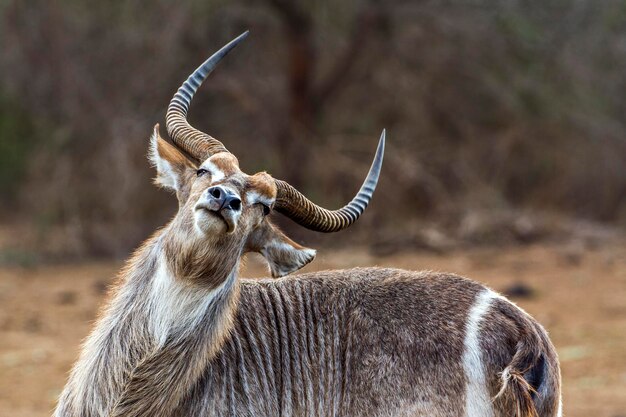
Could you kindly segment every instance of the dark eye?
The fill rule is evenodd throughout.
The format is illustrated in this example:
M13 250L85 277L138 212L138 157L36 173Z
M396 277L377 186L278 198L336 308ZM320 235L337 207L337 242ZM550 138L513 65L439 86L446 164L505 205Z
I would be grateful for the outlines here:
M208 173L209 172L205 169L202 168L197 170L197 177L200 177Z
M272 209L268 206L264 204L262 204L263 211L263 215L266 216L270 214L271 210Z

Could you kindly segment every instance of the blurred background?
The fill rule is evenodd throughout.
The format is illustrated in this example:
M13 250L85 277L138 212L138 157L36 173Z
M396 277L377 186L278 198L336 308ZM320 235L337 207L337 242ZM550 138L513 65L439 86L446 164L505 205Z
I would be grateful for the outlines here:
M626 244L626 1L554 0L540 2L508 0L387 1L365 0L229 0L150 1L4 0L0 2L0 397L0 416L48 416L110 281L133 248L176 213L176 199L151 185L152 171L145 157L152 126L159 121L163 135L165 109L178 86L207 56L247 28L252 35L223 61L195 98L190 111L191 124L223 141L248 173L264 170L297 186L313 200L329 208L339 207L356 192L368 169L381 129L387 128L387 147L381 180L370 208L353 228L330 237L302 230L277 218L297 241L322 249L311 269L376 264L451 271L468 275L514 297L549 329L561 356L565 386L565 411L568 416L626 417ZM243 273L261 276L264 267L254 258Z

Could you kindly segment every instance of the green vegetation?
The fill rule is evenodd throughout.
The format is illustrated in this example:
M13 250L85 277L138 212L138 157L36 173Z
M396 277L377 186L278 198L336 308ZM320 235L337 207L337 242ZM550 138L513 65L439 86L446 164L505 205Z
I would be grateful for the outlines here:
M32 119L32 115L22 110L16 102L0 95L0 199L6 204L14 203L16 195L22 180L27 171L29 159L36 145L40 139L40 135Z

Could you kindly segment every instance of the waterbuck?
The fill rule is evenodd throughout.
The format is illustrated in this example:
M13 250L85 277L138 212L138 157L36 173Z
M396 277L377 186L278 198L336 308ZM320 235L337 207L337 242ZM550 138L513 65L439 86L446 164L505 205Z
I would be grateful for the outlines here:
M335 233L357 221L371 199L381 169L385 140L384 130L368 175L356 197L342 209L331 211L314 204L292 186L263 172L248 176L240 170L237 159L219 141L189 125L186 117L193 95L218 62L246 36L245 32L208 59L184 82L169 104L165 121L172 143L161 138L156 125L150 143L150 158L157 171L156 183L176 193L180 208L170 223L147 240L126 264L91 335L87 339L56 409L56 417L225 416L412 416L435 417L560 416L560 372L556 353L544 329L522 310L493 291L473 281L451 274L373 268L327 271L277 279L247 280L238 277L239 260L250 251L263 255L274 279L290 274L313 260L316 252L294 242L273 226L267 215L273 210L312 230Z

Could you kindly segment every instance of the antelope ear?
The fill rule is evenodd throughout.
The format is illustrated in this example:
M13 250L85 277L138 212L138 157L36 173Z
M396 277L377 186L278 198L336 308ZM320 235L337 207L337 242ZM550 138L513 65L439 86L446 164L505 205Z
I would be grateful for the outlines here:
M170 190L176 193L180 202L184 201L188 195L195 166L182 152L162 138L159 133L159 124L156 124L153 131L150 141L149 159L152 165L156 168L157 174L154 181L157 186Z
M248 250L258 252L265 258L268 263L271 274L275 278L281 277L297 271L312 261L315 257L317 251L302 246L293 241L276 228L270 223L266 221L254 231L248 243Z

